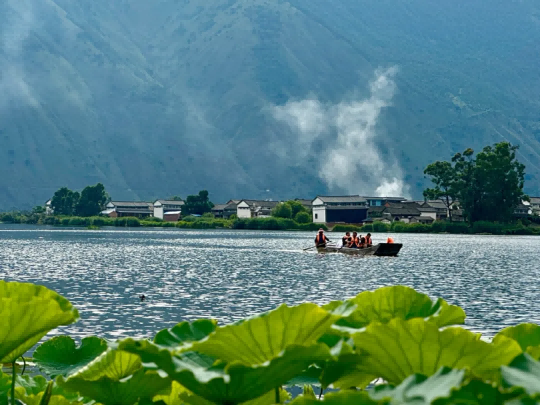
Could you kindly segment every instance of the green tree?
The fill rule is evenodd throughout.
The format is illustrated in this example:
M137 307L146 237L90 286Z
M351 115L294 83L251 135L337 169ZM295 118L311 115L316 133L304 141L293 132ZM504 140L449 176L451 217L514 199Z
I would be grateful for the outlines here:
M104 184L99 183L94 186L88 186L84 188L81 194L75 210L76 215L83 217L88 217L98 215L103 209L108 200L108 196L103 185Z
M294 218L295 221L300 224L306 224L312 222L312 218L310 214L309 213L305 211L301 211L296 214Z
M452 162L435 162L427 167L425 173L431 176L436 187L425 190L424 197L448 195L448 200L454 196L459 202L469 223L480 221L497 221L506 222L511 220L516 207L527 197L523 192L525 173L525 166L517 160L516 154L518 147L506 142L501 142L491 146L487 146L475 156L473 150L469 148L462 153L458 153L452 158Z
M295 218L298 213L303 212L307 212L306 208L298 201L292 200L288 200L290 201L286 201L286 204L290 205L292 210L292 218Z
M202 190L196 195L189 195L186 200L184 205L182 208L182 212L183 216L194 215L203 215L203 214L211 211L214 205L209 199L209 194L207 190Z
M172 201L180 201L184 200L179 196L175 195L168 198L170 199L167 200Z
M452 164L452 163L444 161L438 161L428 165L424 171L425 174L431 177L431 181L435 184L433 188L429 188L424 190L423 194L425 198L434 200L441 199L444 201L449 213L450 220L452 220L452 211L450 208L451 203L455 200L456 173Z
M272 210L272 215L273 217L286 218L291 219L293 210L292 211L291 205L290 205L286 203L279 203L279 204L275 206Z
M51 201L51 206L53 210L55 215L73 215L76 207L78 203L80 197L79 193L71 190L66 187L63 187L55 192Z
M35 206L32 210L32 214L41 214L45 213L45 207L41 206Z

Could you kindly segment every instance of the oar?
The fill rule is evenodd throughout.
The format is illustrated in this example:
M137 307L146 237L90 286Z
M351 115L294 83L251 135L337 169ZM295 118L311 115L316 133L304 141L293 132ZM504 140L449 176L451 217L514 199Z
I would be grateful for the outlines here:
M315 246L314 246L307 248L303 249L303 251L311 250L312 249L317 247Z

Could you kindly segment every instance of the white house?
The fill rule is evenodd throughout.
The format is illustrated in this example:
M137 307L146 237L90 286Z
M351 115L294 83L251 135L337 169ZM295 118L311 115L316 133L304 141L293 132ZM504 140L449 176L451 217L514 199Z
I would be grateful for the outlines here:
M251 208L249 204L244 200L242 200L236 205L237 209L237 218L250 218L252 217Z
M182 200L158 200L153 203L154 211L153 215L157 218L164 219L164 214L170 212L174 212L181 211L182 206L186 203Z
M54 211L52 207L52 200L48 200L45 204L45 214L48 215L53 215L54 213Z
M368 212L367 201L365 198L358 196L317 196L312 202L312 208L313 222L316 223L351 223L349 224L362 223L367 217L367 210Z

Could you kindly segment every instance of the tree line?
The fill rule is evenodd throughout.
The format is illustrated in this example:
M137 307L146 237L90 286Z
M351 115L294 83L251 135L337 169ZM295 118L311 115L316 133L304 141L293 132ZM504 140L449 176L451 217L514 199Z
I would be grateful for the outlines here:
M449 216L451 221L453 208L461 208L467 221L472 224L479 221L504 222L510 222L513 218L515 210L524 200L529 200L523 190L525 179L525 166L517 160L516 155L518 147L507 142L499 142L492 146L486 146L476 156L474 150L469 148L462 153L455 154L450 161L437 161L427 166L424 173L430 177L434 187L425 189L423 194L426 199L442 199L449 210Z

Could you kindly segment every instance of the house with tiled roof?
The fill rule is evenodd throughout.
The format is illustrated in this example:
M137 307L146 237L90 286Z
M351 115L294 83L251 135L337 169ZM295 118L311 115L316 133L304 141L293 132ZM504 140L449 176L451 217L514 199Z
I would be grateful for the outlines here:
M368 208L366 199L358 195L351 196L317 196L312 202L313 223L337 223L360 224L367 218Z

